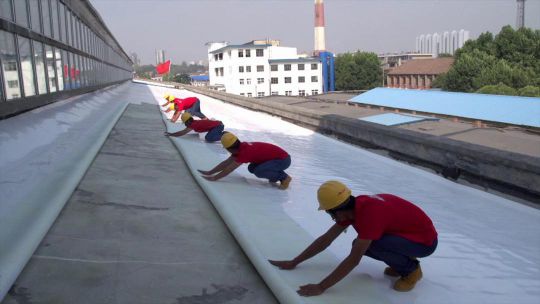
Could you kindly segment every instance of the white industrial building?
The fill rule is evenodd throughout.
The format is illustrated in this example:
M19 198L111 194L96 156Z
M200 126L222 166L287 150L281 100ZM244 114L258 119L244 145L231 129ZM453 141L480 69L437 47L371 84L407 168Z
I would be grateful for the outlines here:
M416 52L421 53L429 53L436 57L440 54L444 53L453 55L457 49L461 48L470 37L470 32L463 29L459 31L454 30L450 32L446 31L441 35L438 33L428 34L424 34L416 37Z
M278 40L256 40L240 45L231 45L226 42L208 42L209 78L210 86L230 93L248 97L262 97L272 95L299 96L319 94L323 92L322 65L320 57L309 57L305 55L299 55L295 47L281 47Z

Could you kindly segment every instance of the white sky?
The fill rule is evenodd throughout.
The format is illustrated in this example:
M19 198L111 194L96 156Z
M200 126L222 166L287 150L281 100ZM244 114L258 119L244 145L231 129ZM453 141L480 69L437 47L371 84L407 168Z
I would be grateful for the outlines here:
M296 47L301 51L310 52L313 48L313 20L314 11L313 0L90 0L127 53L136 52L143 63L155 63L155 49L165 49L166 58L176 62L206 59L207 52L204 43L211 41L228 41L235 44L244 43L254 39L269 38L282 40L282 45ZM360 50L379 52L389 52L410 51L415 49L415 37L421 34L463 29L469 30L473 38L485 31L498 32L502 26L516 23L516 0L325 0L327 49L336 53ZM540 0L527 0L526 5L526 26L540 29Z

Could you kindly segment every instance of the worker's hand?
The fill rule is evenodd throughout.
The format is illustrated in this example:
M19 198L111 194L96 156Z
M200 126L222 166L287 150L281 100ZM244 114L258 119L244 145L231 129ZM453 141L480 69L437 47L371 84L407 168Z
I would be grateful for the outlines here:
M165 132L164 131L164 135L167 136L171 136L172 134L173 133Z
M309 285L300 286L300 289L296 291L299 295L307 297L312 296L316 296L322 294L324 291L320 286L319 284L307 284Z
M202 177L209 181L215 181L218 179L214 176L207 176L203 175Z
M206 175L211 175L210 171L198 170L201 174Z
M271 264L280 268L281 269L285 270L289 270L294 269L297 265L298 264L291 260L282 261L270 260L268 260Z

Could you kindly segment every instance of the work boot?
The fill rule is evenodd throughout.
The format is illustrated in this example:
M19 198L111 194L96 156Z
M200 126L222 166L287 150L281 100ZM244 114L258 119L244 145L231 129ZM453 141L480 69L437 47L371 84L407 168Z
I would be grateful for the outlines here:
M417 267L413 272L412 272L406 276L402 276L401 278L396 281L393 287L396 291L405 292L412 290L415 286L415 285L422 277L422 271L419 263Z
M384 274L392 277L399 277L400 275L397 271L390 267L386 267L384 271Z
M284 180L283 179L280 183L279 189L283 190L287 189L292 179L288 174L287 176Z

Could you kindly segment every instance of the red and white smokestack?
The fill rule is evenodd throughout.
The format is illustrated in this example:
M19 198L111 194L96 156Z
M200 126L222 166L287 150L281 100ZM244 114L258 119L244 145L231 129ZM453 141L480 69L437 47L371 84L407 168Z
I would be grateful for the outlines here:
M315 16L314 39L314 52L317 54L325 51L325 30L324 11L324 7L323 0L315 0Z

